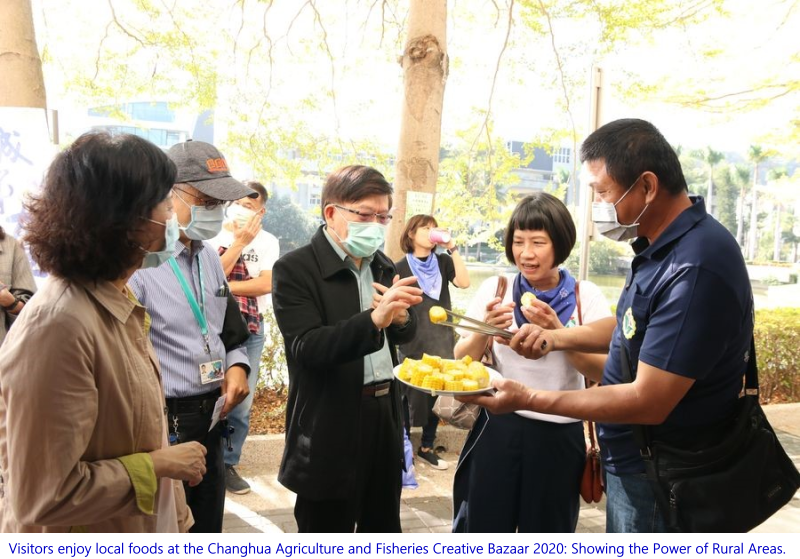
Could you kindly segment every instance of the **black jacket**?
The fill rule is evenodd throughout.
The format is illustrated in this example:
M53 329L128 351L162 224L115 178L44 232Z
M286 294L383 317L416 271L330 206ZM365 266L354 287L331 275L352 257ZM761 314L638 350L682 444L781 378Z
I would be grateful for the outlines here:
M380 350L388 334L393 364L398 364L395 345L412 340L416 330L416 315L410 308L410 322L402 328L392 326L382 331L376 329L371 319L371 310L361 311L357 281L352 272L336 254L320 227L309 244L283 256L274 264L272 297L275 316L284 338L289 376L289 395L286 413L286 442L278 479L286 487L299 495L315 499L342 499L350 496L355 489L356 466L351 462L357 453L364 372L363 357ZM371 267L375 282L390 286L396 272L393 263L379 251L372 260ZM398 389L395 382L391 395L395 406L397 460L403 462L403 441Z

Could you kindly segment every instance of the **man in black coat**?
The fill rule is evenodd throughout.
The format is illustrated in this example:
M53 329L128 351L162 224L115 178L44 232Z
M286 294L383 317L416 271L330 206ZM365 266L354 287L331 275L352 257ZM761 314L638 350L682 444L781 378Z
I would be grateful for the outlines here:
M399 281L392 261L378 249L384 244L386 226L391 219L392 189L381 173L367 166L348 166L333 172L328 178L321 195L322 213L326 223L314 234L311 243L280 258L273 267L273 308L285 343L290 382L286 421L286 443L278 480L297 495L295 515L300 532L401 532L399 514L403 455L402 417L397 383L393 380L392 367L397 364L395 345L413 340L417 320L411 307L422 301L414 276Z

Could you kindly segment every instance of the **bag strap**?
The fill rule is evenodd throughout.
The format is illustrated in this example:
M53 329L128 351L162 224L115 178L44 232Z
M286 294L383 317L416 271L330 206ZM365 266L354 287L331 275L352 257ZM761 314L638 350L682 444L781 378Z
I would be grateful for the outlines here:
M744 397L754 397L758 402L759 392L759 386L756 353L754 335L751 338L750 351L745 374L744 391ZM635 424L631 426L634 439L640 448L641 457L647 462L652 458L651 450L652 434L652 428ZM628 350L624 343L620 341L620 363L623 380L628 383L632 382L636 378L632 373L632 369Z
M505 296L507 289L508 281L505 275L499 273L498 278L498 283L494 297L495 298L501 298L501 302ZM487 342L486 346L484 350L484 355L489 355L492 347L493 338L494 337L490 336Z
M577 317L577 322L579 326L583 325L580 291L580 281L577 281L575 286ZM594 422L590 420L587 420L587 424L589 433L591 448L595 452L598 448L595 435ZM592 384L588 378L584 377L586 390L592 386Z

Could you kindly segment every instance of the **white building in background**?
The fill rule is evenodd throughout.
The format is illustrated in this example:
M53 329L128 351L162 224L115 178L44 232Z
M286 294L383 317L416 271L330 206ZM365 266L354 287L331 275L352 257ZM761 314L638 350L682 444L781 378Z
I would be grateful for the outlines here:
M199 115L184 109L173 109L167 101L132 101L117 105L60 112L61 128L67 141L77 138L80 134L91 131L106 131L112 134L127 133L142 137L165 149L188 139L200 140L210 143L214 143L214 132L213 111L205 111Z
M547 187L558 182L559 175L563 170L570 179L565 201L567 205L572 204L576 190L576 182L573 176L573 148L561 146L554 148L549 152L539 147L533 148L533 160L526 165L513 170L513 173L519 177L520 182L509 188L510 192L521 197L536 191L542 191ZM511 153L518 154L524 159L531 153L522 141L506 141L506 149Z

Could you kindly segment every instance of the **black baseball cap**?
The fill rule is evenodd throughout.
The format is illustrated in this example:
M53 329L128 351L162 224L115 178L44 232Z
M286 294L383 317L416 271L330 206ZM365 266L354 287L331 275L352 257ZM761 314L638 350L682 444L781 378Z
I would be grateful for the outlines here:
M166 152L178 168L175 183L188 183L202 193L214 199L227 201L240 199L246 197L254 198L258 196L257 192L247 187L241 182L232 178L225 158L213 145L200 141L190 140L174 145Z

